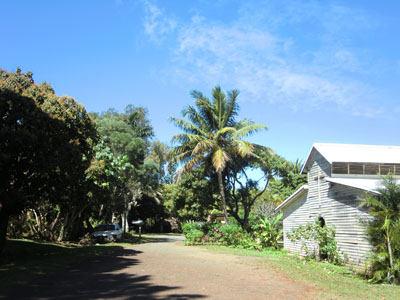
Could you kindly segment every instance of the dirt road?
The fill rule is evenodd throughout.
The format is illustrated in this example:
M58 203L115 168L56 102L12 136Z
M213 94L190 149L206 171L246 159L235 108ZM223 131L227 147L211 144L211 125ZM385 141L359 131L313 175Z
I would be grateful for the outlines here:
M252 300L262 299L277 300L308 299L307 294L309 289L302 284L294 282L280 274L259 263L261 258L247 257L213 253L201 247L188 247L183 245L181 236L158 236L154 242L129 246L109 257L95 259L62 273L38 280L27 286L12 291L5 299L122 299L166 299L181 300L185 299Z

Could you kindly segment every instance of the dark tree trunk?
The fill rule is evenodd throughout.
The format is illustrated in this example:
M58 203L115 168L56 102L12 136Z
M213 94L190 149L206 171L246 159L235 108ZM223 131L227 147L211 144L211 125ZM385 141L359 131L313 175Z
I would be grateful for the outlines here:
M66 228L68 226L69 222L69 213L67 213L62 223L59 235L57 241L60 242L64 241Z
M5 207L0 203L0 255L1 255L4 249L6 242L7 229L8 227L9 215Z
M229 223L226 206L226 202L224 188L222 174L223 173L219 171L218 173L217 171L218 178L219 188L221 196L222 206L225 222L225 224L229 225Z
M245 230L247 230L248 224L248 222L250 211L247 207L247 209L245 209L245 213L242 224L242 228Z

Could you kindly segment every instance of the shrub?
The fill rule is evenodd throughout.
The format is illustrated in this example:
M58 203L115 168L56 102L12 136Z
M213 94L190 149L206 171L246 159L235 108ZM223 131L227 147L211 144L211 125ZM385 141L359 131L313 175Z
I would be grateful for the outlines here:
M220 242L225 245L228 246L236 246L240 245L243 234L242 229L240 226L236 225L226 225L219 228L222 234L221 237Z
M189 223L184 223L182 226L182 230L185 236L185 244L188 245L192 245L196 244L201 243L202 237L204 236L204 232L200 229L202 229L202 224L200 223L191 223L187 222Z
M186 234L195 229L200 230L201 230L202 227L201 224L197 223L193 223L187 222L182 225L182 231L186 237Z
M201 230L195 229L193 229L189 231L185 236L186 239L185 242L186 245L192 245L196 244L201 243L202 237L203 239L204 234Z
M366 194L361 205L369 208L369 213L375 218L367 224L367 231L370 242L373 247L374 252L371 258L372 272L372 276L371 281L376 283L385 281L389 283L400 283L400 186L396 181L392 174L390 174L383 178L383 188L378 189L379 195Z
M207 223L202 227L205 234L201 241L204 243L209 243L227 246L230 247L236 247L246 249L254 249L261 250L261 246L255 242L252 236L238 225L236 224L227 225L223 225L220 223Z
M301 242L301 248L305 253L307 257L321 259L325 259L334 264L338 265L342 265L346 262L347 258L340 255L335 238L335 229L326 225L322 227L318 219L313 223L308 223L304 226L302 225L297 228L292 229L292 231L286 235L291 242Z
M185 244L189 245L201 243L214 244L245 249L262 250L263 246L261 243L255 241L253 235L242 229L240 225L236 224L224 225L218 222L208 223L203 224L195 223L187 223L181 226L186 238Z
M385 222L382 217L376 217L373 221L368 224L367 232L369 236L370 241L373 246L373 252L370 257L371 269L372 275L369 282L378 283L386 282L400 284L400 220L393 223L391 234L392 234L391 242L392 256L392 268L390 260L391 261L388 249L387 237L383 232L383 225Z
M279 227L283 214L276 215L271 221L265 217L259 220L259 223L254 226L253 225L254 235L257 241L261 244L261 246L266 248L271 247L278 249L278 241L281 237L283 232Z

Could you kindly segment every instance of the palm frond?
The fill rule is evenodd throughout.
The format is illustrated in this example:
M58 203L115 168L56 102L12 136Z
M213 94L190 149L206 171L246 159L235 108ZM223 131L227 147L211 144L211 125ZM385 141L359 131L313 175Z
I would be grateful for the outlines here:
M226 110L224 124L227 126L233 126L235 123L235 118L238 114L239 110L239 107L237 103L237 98L239 94L239 90L235 89L231 91L228 91L228 97L227 108Z
M239 139L243 137L248 136L258 131L263 129L267 130L267 127L264 125L258 124L254 124L242 128L238 130L234 133L232 137L235 139Z
M201 135L195 134L190 134L187 133L183 134L179 134L173 137L172 140L173 143L179 142L182 143L197 143L206 139L208 139L207 138Z
M225 127L219 130L215 133L215 138L213 139L217 140L221 139L220 138L224 136L225 136L228 132L230 136L234 134L237 130L233 127Z
M190 160L186 162L182 169L184 173L189 171L192 170L195 166L199 165L203 158L201 155L196 155L198 156L195 156Z
M199 142L198 142L194 149L193 148L192 155L195 155L201 152L211 152L215 147L215 143L209 140L203 140Z
M182 175L190 171L197 165L199 165L202 159L201 155L196 157L194 157L189 160L186 160L185 163L182 168L179 169L177 173L177 181L179 182Z
M242 157L250 156L253 152L253 144L249 142L241 140L236 140L235 143L235 151Z
M226 165L226 164L230 159L230 157L226 151L225 151L220 147L216 150L215 150L212 156L212 162L214 169L218 172L219 172L223 171Z
M385 211L386 207L379 198L373 195L368 195L362 200L361 205L362 206L374 208L378 208Z
M235 122L234 126L236 129L240 129L250 125L254 125L255 123L253 121L246 119L242 120L238 122Z
M205 132L208 131L209 131L209 127L205 120L195 108L191 106L187 106L183 114L183 116L187 116L189 120L195 124L198 128Z
M205 135L205 134L202 130L202 129L197 126L196 125L184 120L176 118L170 118L169 120L176 126L182 130L187 133L197 134L201 134Z
M196 99L195 103L198 109L198 113L203 119L208 128L212 129L215 128L216 120L215 112L214 111L213 106L209 99L205 97L201 97L203 98L196 98Z

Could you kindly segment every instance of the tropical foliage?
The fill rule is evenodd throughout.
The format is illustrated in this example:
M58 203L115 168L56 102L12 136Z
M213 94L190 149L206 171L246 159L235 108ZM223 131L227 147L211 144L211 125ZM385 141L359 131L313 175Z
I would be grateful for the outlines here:
M282 221L283 214L279 214L270 219L268 218L263 218L259 219L259 223L253 227L254 233L256 239L264 248L271 247L278 249L278 243L282 236L283 232L280 222Z
M171 153L173 161L180 162L184 164L181 171L186 172L201 165L205 166L208 169L212 168L217 175L219 191L221 199L221 206L226 223L229 224L226 203L224 177L223 172L228 164L232 159L232 155L238 155L242 158L252 157L254 145L241 139L261 129L265 129L265 126L256 124L248 120L236 121L239 109L237 102L238 90L232 90L226 94L222 92L221 87L215 87L212 92L213 95L212 102L199 91L193 91L192 95L195 99L195 106L187 106L183 112L183 116L188 118L188 121L176 118L171 118L171 121L177 126L185 132L174 136L173 141L176 145Z
M111 220L111 214L117 212L122 212L122 224L125 231L129 230L129 219L138 219L137 213L140 206L146 207L150 203L142 203L152 198L148 196L154 194L159 185L160 172L159 168L160 164L153 159L149 157L151 144L151 140L154 136L153 129L147 117L147 110L142 107L135 107L129 104L123 113L118 113L114 109L110 109L106 112L99 115L95 114L92 115L95 121L100 135L115 159L123 158L130 164L130 168L125 168L124 172L114 173L116 181L110 186L109 202L102 207L102 216L104 221ZM118 209L116 210L115 204L117 204ZM109 204L114 204L110 208ZM110 209L106 210L108 205ZM142 215L141 218L146 217Z
M373 275L371 279L372 282L381 282L385 281L389 283L400 283L400 186L391 174L383 178L383 187L378 190L379 195L367 194L362 202L362 206L369 208L369 212L375 218L367 224L367 231L370 241L374 248L374 252L371 258L372 264L372 271Z
M186 238L185 242L187 245L200 244L213 244L245 249L261 250L269 248L278 249L278 240L282 234L280 226L281 215L277 215L271 220L266 219L262 220L255 225L252 232L243 229L237 222L233 221L228 225L224 225L219 222L199 223L185 223L182 228Z
M0 175L0 252L4 245L6 234L16 237L31 237L49 240L76 240L93 230L92 226L102 222L120 221L120 215L125 223L131 208L152 202L160 182L159 168L166 163L149 158L153 129L147 117L147 110L142 107L127 106L124 113L119 113L112 109L103 114L88 114L83 106L77 103L72 97L58 97L48 83L35 84L32 72L24 73L19 69L15 72L0 71L0 167L2 171Z
M45 83L39 85L35 84L31 73L22 73L19 68L15 73L10 73L0 69L0 117L2 121L0 126L0 166L1 170L0 191L0 251L3 246L10 216L17 215L24 209L34 209L41 205L52 204L58 212L54 215L62 223L61 228L68 227L68 231L61 231L74 236L79 230L78 226L69 226L71 221L76 221L81 213L91 202L89 195L90 189L90 184L86 184L86 171L90 165L93 155L93 147L98 139L97 132L85 109L73 99L68 97L58 97L49 84Z
M216 196L218 193L216 186L212 184L211 179L206 176L202 168L198 168L190 172L181 175L179 182L170 184L163 185L162 194L165 208L170 216L177 219L182 224L188 221L193 220L202 221L206 220L210 212L214 209L218 209L218 200Z
M317 218L314 223L309 222L305 225L301 225L297 228L293 228L287 235L287 238L294 243L299 242L301 245L301 250L307 258L311 258L321 260L326 260L331 263L338 265L343 265L347 261L347 257L340 253L335 237L335 228L320 223L320 222Z

